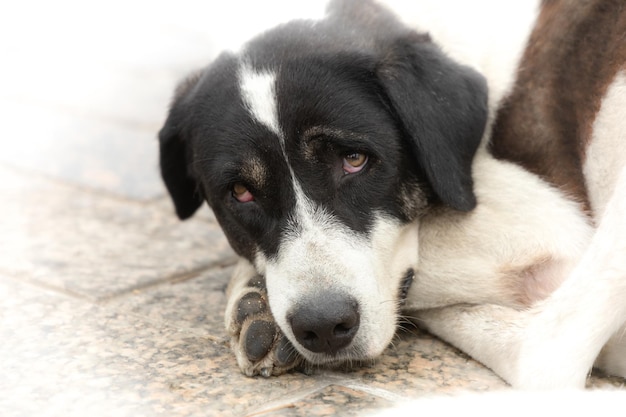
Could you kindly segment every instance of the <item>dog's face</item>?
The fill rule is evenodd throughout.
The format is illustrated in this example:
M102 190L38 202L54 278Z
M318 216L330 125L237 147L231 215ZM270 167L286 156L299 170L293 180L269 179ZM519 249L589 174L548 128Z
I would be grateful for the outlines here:
M471 161L483 133L486 116L486 93L483 79L471 70L449 61L425 36L390 29L382 39L365 26L346 27L330 20L316 23L296 22L276 29L251 42L240 55L223 54L207 68L180 84L167 121L160 134L162 174L181 218L188 218L205 199L213 210L235 252L249 260L266 279L271 312L283 332L308 360L315 363L377 356L387 345L395 332L401 295L408 271L417 266L417 221L427 204L445 204L466 212L475 206L471 177Z

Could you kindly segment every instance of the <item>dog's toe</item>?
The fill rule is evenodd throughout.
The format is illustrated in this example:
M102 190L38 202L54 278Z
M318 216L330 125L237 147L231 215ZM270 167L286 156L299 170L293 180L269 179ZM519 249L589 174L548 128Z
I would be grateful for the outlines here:
M227 328L231 336L231 344L240 368L244 374L250 376L259 375L267 377L284 373L298 366L303 362L302 358L277 326L268 306L266 291L258 275L249 281L247 285L233 298L229 300L233 308L229 309L230 316L227 312Z
M243 332L244 336L242 341L244 350L248 359L252 362L258 362L268 355L275 342L277 331L276 327L273 322L262 320L256 320L249 323L246 330Z
M247 317L263 315L267 310L267 305L261 294L257 292L249 292L242 297L238 303L235 320L238 325L242 326Z

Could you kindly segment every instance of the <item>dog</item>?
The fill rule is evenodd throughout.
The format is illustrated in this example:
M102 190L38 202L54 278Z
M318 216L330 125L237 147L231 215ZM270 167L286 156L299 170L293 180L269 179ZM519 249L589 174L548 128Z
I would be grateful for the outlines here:
M440 12L415 1L334 0L322 18L289 21L255 37L238 52L224 52L207 67L190 75L178 85L167 119L159 134L161 174L180 218L185 220L207 201L239 259L227 291L226 326L239 367L247 375L275 376L305 364L329 364L377 358L390 343L400 322L408 318L486 365L514 387L526 389L582 388L593 365L612 375L626 377L626 194L626 8L621 0L545 0L515 5L472 1L463 12L439 0ZM501 11L491 22L498 32L479 37L480 24L464 13L481 5Z

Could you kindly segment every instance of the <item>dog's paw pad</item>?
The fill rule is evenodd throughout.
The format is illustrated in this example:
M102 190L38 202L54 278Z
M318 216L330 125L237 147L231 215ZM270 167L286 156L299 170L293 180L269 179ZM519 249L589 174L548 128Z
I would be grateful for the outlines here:
M257 315L261 315L267 311L267 305L261 294L255 292L251 292L244 295L240 300L237 306L236 318L235 319L239 326L243 325L244 321L249 317Z
M257 320L251 322L246 329L241 332L244 334L243 347L246 355L251 362L257 362L267 356L273 346L277 333L276 325L272 322L261 320Z

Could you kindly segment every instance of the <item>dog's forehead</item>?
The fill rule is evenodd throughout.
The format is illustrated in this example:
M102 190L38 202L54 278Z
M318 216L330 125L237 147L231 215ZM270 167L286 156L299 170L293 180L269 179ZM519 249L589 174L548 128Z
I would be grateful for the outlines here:
M246 109L255 120L263 125L280 138L283 136L279 125L276 91L276 86L277 76L276 71L268 70L258 70L253 68L251 64L243 61L240 65L238 72L238 79L242 100Z
M315 129L328 128L336 132L343 131L345 135L353 137L362 133L382 133L390 124L389 115L377 92L375 77L366 64L356 62L353 56L347 55L329 60L316 56L282 61L258 62L253 65L247 57L241 57L237 72L237 83L241 101L248 117L273 134L285 155L289 150L289 145L296 143L307 137L306 133Z

